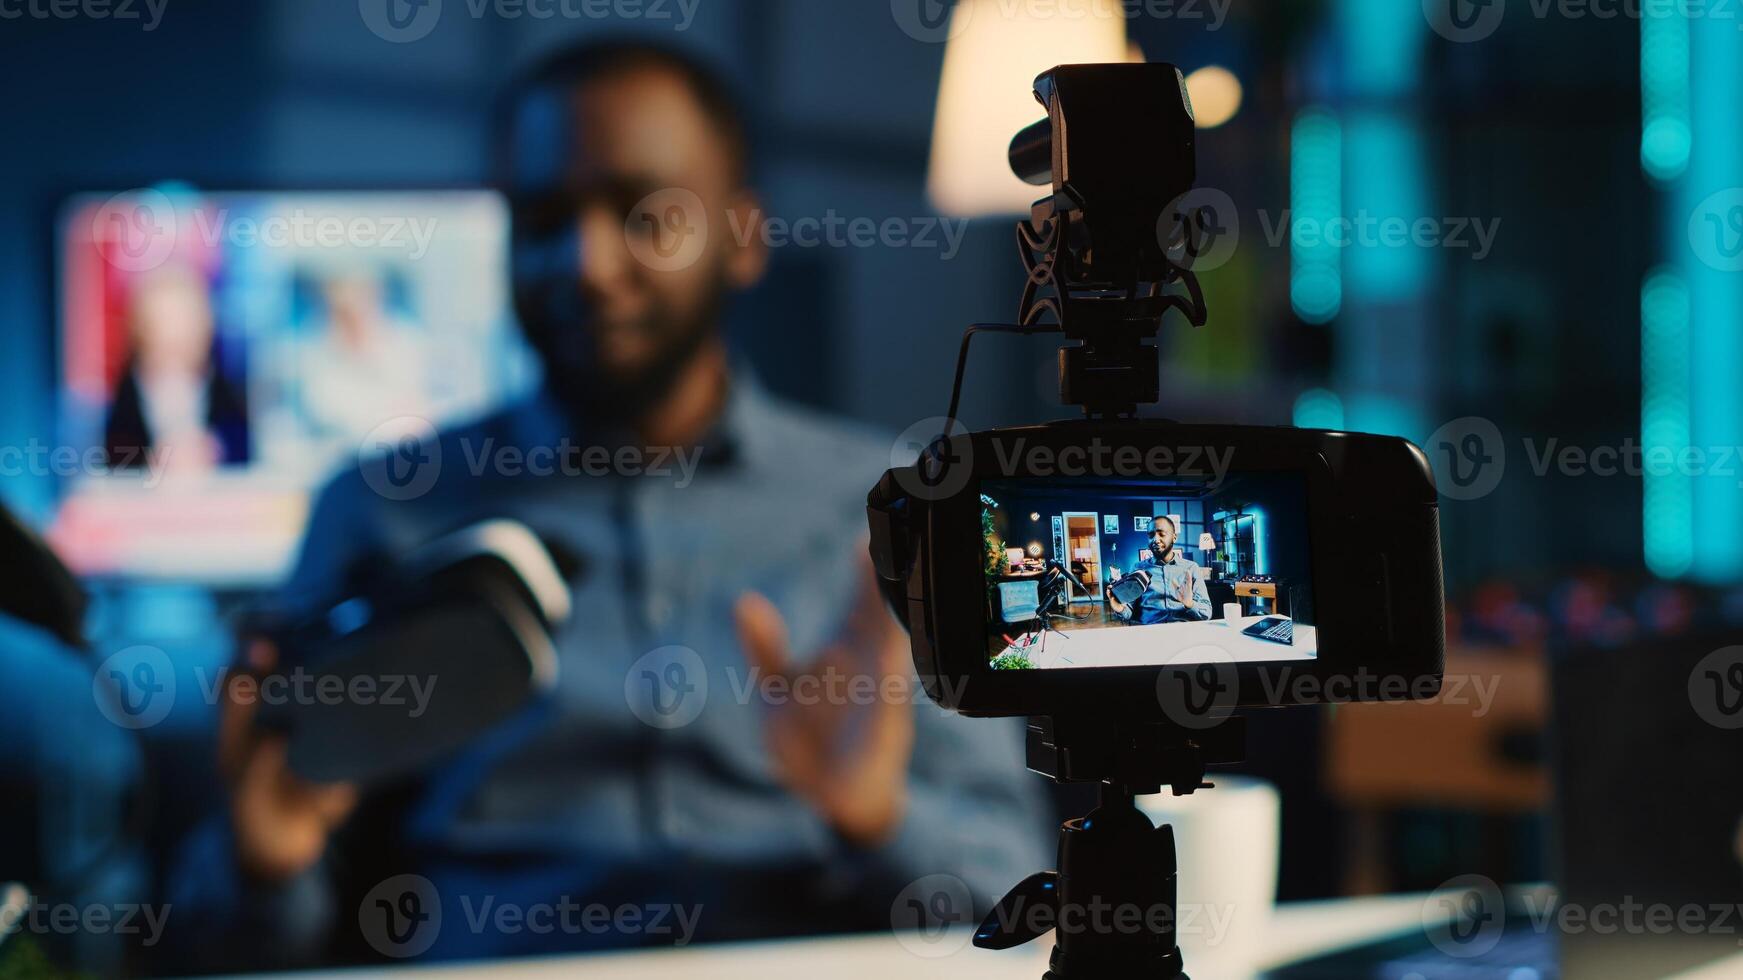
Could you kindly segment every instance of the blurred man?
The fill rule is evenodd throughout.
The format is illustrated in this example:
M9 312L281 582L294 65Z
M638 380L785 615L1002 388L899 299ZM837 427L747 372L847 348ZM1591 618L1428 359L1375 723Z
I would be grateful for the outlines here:
M1204 570L1195 563L1179 554L1175 548L1178 531L1170 517L1157 516L1150 537L1151 558L1137 563L1129 574L1144 573L1149 579L1147 589L1131 603L1123 603L1109 592L1109 604L1115 615L1127 623L1140 625L1173 622L1209 620L1212 614Z
M377 494L386 460L369 461L322 494L289 593L329 597L360 558L401 551L443 531L489 516L515 517L580 558L573 621L557 635L562 674L551 706L521 719L409 789L387 794L347 785L308 785L287 770L284 742L255 730L242 703L225 711L220 756L234 788L227 827L200 840L174 897L178 910L198 906L202 947L240 936L255 963L293 964L348 938L359 954L359 899L386 877L412 871L428 880L445 913L441 926L405 941L364 936L380 955L481 956L888 926L892 903L911 881L940 873L965 881L980 906L1046 860L1044 822L1014 726L949 717L920 697L870 697L842 679L910 679L905 637L878 601L864 553L863 495L888 458L889 441L775 401L730 360L718 324L724 297L759 280L767 260L755 220L743 124L720 83L701 67L661 49L607 44L571 51L548 62L512 93L502 115L505 182L513 210L517 313L546 370L539 398L439 440L440 475L418 494ZM616 460L657 458L658 446L690 454L696 468L537 477L502 454L558 447L557 467L579 447L608 447ZM493 909L614 908L636 906L640 925L591 930L503 928ZM654 695L680 707L677 717L638 718L638 689L673 677L664 664L693 655L706 677L682 676ZM248 666L270 670L277 654L256 643ZM663 907L661 931L646 923Z

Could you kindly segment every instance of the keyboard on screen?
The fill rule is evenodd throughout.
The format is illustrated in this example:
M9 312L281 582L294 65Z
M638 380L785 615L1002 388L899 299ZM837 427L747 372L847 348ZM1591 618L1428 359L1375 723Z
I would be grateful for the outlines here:
M1242 634L1286 645L1293 645L1293 621L1283 617L1267 617L1242 630Z

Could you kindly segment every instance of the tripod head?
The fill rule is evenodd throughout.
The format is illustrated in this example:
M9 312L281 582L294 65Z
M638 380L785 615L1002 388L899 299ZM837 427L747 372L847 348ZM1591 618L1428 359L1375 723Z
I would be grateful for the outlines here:
M1192 731L1166 724L1131 724L1114 719L1083 717L1032 719L1027 733L1028 768L1061 782L1100 782L1100 804L1089 814L1061 825L1057 871L1035 873L1012 889L982 922L975 935L975 946L991 949L1008 949L1058 930L1047 980L1082 980L1111 977L1186 978L1175 937L1177 868L1172 827L1155 827L1135 805L1135 796L1157 793L1165 785L1181 796L1212 785L1203 781L1207 765L1241 762L1245 740L1244 719L1230 716L1216 725Z
M1094 64L1057 66L1035 79L1034 93L1049 115L1016 134L1007 153L1013 172L1029 183L1052 186L1052 194L1034 203L1030 218L1017 226L1019 250L1027 275L1016 322L1029 327L1050 318L1074 345L1060 349L1059 374L1061 401L1082 407L1090 417L1128 415L1160 398L1158 352L1153 343L1167 310L1179 310L1197 327L1208 318L1203 296L1190 264L1199 252L1201 228L1175 206L1195 182L1194 120L1182 73L1170 64ZM1185 293L1168 291L1178 282Z

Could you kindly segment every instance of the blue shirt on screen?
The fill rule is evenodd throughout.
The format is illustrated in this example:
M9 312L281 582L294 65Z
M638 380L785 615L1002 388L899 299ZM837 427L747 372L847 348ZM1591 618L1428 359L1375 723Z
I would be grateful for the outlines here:
M1209 620L1212 614L1211 603L1205 583L1205 572L1201 567L1175 552L1165 563L1151 559L1139 562L1131 571L1147 573L1150 581L1146 590L1120 617L1135 624L1146 624ZM1189 591L1191 602L1183 602L1180 597L1181 591Z
M901 889L928 875L950 875L964 883L980 913L1016 880L1048 864L1048 837L1037 777L1025 772L1018 723L957 718L915 694L916 733L906 818L892 841L871 850L843 841L771 772L761 700L737 639L732 606L745 590L762 591L785 615L795 656L816 651L841 628L861 586L865 493L887 464L891 442L863 430L774 400L740 372L715 432L698 454L613 458L613 474L600 475L604 449L590 452L545 397L443 435L420 452L368 458L321 493L288 594L295 600L326 598L360 557L401 552L446 531L495 516L517 519L579 558L583 569L572 583L574 614L556 637L561 672L551 698L419 784L391 825L391 847L405 859L390 871L422 875L440 898L443 922L424 957L478 957L673 942L675 935L616 930L497 928L494 908L542 909L560 902L683 906L699 910L691 939L704 940L886 926ZM321 864L300 879L268 889L246 884L233 868L226 820L216 820L189 846L173 899L207 944L234 935L235 954L263 965L294 965L349 935L360 953L358 898L374 881L339 883L367 861L339 839ZM705 676L662 691L663 672L637 666L669 663L672 647L695 653ZM670 729L642 721L653 702L694 719Z

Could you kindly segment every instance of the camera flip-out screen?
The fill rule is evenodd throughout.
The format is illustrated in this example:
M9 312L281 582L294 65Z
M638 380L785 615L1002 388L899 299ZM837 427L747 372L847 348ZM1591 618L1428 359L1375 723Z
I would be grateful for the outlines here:
M1402 438L1273 427L1197 425L1145 420L1077 421L956 435L910 467L892 469L868 497L872 557L893 607L909 627L917 672L933 700L969 716L1167 718L1160 696L1182 680L1217 690L1234 707L1425 697L1437 689L1444 649L1437 496L1425 455Z
M1268 471L1227 475L1223 478L1101 479L1090 477L1036 477L987 481L980 486L988 604L987 657L995 671L1308 661L1318 657L1306 482L1302 472Z

